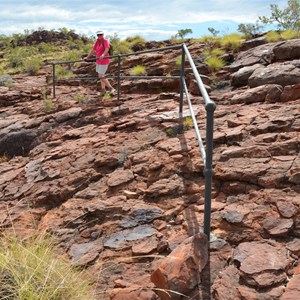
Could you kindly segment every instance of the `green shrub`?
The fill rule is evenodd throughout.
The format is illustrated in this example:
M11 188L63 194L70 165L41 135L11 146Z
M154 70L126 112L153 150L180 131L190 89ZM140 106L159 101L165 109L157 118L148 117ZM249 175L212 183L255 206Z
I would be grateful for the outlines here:
M103 100L110 100L111 98L111 96L109 92L105 92L103 96L102 97Z
M43 42L39 44L38 47L40 53L43 53L48 54L52 52L55 52L56 51L56 47L53 45L49 43L47 43Z
M283 31L280 35L283 40L287 40L299 38L300 36L300 32L299 32L295 30L290 29Z
M201 42L207 44L212 46L210 47L216 46L217 48L220 44L220 38L215 36L205 35L203 36L198 40Z
M178 66L181 66L182 60L182 56L178 56L175 63L177 67Z
M131 37L127 37L125 41L128 42L130 47L131 47L138 43L142 43L145 42L145 39L139 35L138 35Z
M126 54L131 52L131 44L126 40L124 40L122 41L119 36L116 33L112 36L108 35L107 38L108 38L110 42L113 47L114 51L114 55L122 54Z
M72 50L75 49L79 50L82 49L82 48L84 44L85 43L81 40L79 40L73 41L72 39L68 39L66 42L66 46L70 49Z
M29 59L24 62L24 71L27 72L31 75L36 75L37 73L40 69L43 64L43 62L41 58L39 57L34 57Z
M74 61L79 60L81 59L82 51L76 50L70 50L72 51L68 51L64 53L62 57L62 61Z
M44 109L47 111L49 111L53 109L54 108L54 104L52 100L50 99L44 99Z
M279 32L275 31L269 31L266 35L266 41L269 42L277 42L277 41L281 40L281 37Z
M230 49L235 52L237 52L239 49L241 45L244 41L244 40L241 34L235 33L234 34L224 35L220 40L220 44L225 47L225 48Z
M89 42L91 43L85 44L82 48L82 52L87 55L91 50L93 46L94 43L93 42Z
M211 50L211 55L214 56L220 56L224 54L225 52L223 49L219 48L215 48Z
M74 100L79 103L84 103L86 100L86 96L78 92L74 95Z
M183 126L185 130L189 129L193 127L193 121L192 117L186 117L183 122Z
M8 46L9 48L10 38L6 36L1 34L0 37L0 49L3 50L1 49L6 49Z
M208 65L208 66L212 71L216 71L221 68L225 66L226 64L226 63L222 58L215 56L208 56L204 61L204 63Z
M130 70L130 74L133 76L146 75L147 73L146 74L146 70L145 66L139 65L138 65L134 67Z
M92 299L89 283L83 273L75 270L69 263L60 256L55 253L53 243L50 238L43 236L38 236L21 240L15 237L2 237L0 240L0 299L37 300L63 300L70 299L87 300Z
M15 82L11 76L7 74L4 74L0 76L0 86L4 86L10 88L14 86L15 86Z
M55 70L55 75L57 79L62 79L71 78L75 76L72 71L67 68L64 66L60 65L56 65Z
M202 55L206 57L212 56L211 55L211 49L207 48L208 49L204 49L202 52Z
M127 54L131 52L132 52L130 45L130 44L127 43L129 42L122 41L124 42L120 42L115 48L114 44L112 44L114 48L114 55L123 54Z
M202 55L206 57L213 56L220 56L224 54L225 52L224 50L219 48L215 48L211 49L207 48L208 49L204 49L202 53Z
M51 93L51 92L50 90L46 88L42 88L41 91L41 100L42 98L45 102L48 98L48 97Z
M28 56L28 54L25 48L23 47L13 48L8 58L8 61L11 67L16 68L23 65L23 64L25 60Z

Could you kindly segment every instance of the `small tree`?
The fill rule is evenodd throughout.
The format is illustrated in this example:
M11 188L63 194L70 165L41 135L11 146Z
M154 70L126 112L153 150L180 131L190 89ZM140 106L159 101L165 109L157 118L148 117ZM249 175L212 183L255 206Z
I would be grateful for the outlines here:
M277 4L271 4L270 7L271 11L271 15L270 17L262 16L259 17L259 21L263 23L264 24L270 24L277 23L279 28L284 30L291 29L299 31L300 29L300 0L289 0L288 5L285 9L281 10L279 8Z
M250 38L255 36L259 31L259 30L263 28L263 26L258 23L252 24L244 24L242 23L238 25L238 29L237 29L240 33L244 34L246 38L250 37Z
M176 39L178 37L182 39L187 35L190 34L192 34L192 30L190 29L180 29L175 36Z
M211 34L215 37L221 32L211 27L209 27L208 30Z

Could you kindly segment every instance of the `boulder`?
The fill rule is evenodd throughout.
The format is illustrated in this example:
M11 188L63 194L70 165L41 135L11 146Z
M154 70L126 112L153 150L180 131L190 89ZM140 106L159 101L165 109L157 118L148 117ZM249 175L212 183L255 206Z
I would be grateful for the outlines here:
M291 85L300 83L300 69L296 67L292 64L286 63L274 63L264 67L257 68L248 79L248 83L250 87L255 87L267 84L277 84L283 86Z
M202 234L197 234L187 239L171 252L169 256L165 258L151 275L151 280L156 286L158 288L157 293L160 297L160 299L164 300L173 299L171 300L181 299L181 294L185 294L193 290L200 282L200 275L207 262L208 256L208 244L206 235Z

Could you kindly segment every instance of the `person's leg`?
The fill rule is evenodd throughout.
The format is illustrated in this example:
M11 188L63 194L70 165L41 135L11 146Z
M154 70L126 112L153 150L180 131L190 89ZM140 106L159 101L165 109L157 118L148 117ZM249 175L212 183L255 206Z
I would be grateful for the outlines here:
M106 82L104 82L108 79L105 79L105 74L99 73L98 74L99 79L101 86L101 91L105 91L106 90L105 86L106 88Z
M109 66L105 65L96 64L96 72L98 73L98 77L101 85L101 92L104 93L105 91L106 84L105 73L107 69L107 67Z
M110 83L108 79L103 79L105 86L109 88L110 89L114 90L114 89Z
M96 67L96 69L98 73L99 80L101 84L101 91L104 92L105 92L107 86L113 93L115 90L110 83L108 79L105 78L105 74L107 70L108 66L109 65L99 65L99 63Z

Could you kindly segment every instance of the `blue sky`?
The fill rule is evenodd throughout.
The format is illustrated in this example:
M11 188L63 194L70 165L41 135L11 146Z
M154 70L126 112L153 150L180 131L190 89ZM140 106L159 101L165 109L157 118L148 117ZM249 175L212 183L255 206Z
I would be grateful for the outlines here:
M0 34L10 35L14 33L24 33L24 30L35 30L41 28L49 30L63 28L73 29L76 33L94 36L97 30L104 30L106 35L117 34L121 39L129 36L140 35L147 40L165 40L176 34L181 29L191 28L194 33L188 36L197 38L209 34L208 28L212 27L222 34L237 32L238 23L255 23L259 16L270 16L270 4L276 4L282 9L287 6L287 0L152 0L148 1L136 0L104 0L100 1L66 0L46 0L42 1L32 0L23 1L13 0L0 0Z

